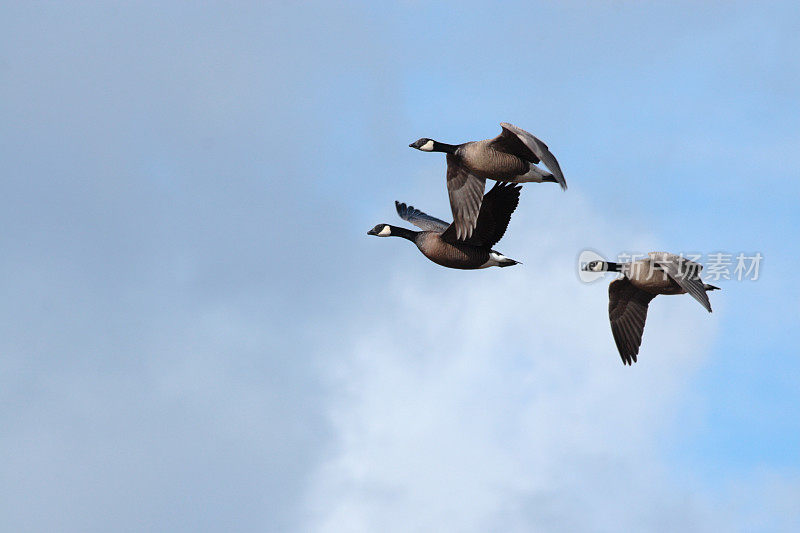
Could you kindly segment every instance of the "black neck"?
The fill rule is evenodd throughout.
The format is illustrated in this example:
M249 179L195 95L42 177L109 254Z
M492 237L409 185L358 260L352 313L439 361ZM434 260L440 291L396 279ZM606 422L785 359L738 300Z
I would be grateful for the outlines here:
M438 152L442 152L452 154L454 154L458 147L458 145L454 145L443 143L437 141L433 141L433 150L431 151Z
M611 262L606 262L607 266L607 271L612 272L621 272L621 265L617 263Z
M390 226L391 230L390 236L401 237L411 241L415 241L415 237L420 233L406 228L394 226Z

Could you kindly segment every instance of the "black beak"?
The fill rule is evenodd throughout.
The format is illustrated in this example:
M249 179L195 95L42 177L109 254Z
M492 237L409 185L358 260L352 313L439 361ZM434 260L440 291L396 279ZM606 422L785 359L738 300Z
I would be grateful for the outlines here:
M414 148L416 148L416 143L411 143L407 146Z
M378 234L373 230L375 229L372 229L367 232L367 235L374 235Z

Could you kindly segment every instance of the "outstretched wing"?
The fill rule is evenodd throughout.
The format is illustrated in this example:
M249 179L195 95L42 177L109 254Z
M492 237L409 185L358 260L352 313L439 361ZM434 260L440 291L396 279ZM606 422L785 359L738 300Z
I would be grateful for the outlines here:
M471 245L491 248L502 238L508 226L511 217L519 202L521 186L504 182L497 182L491 190L484 196L477 220L474 232L470 238L464 240L463 242ZM455 231L452 225L441 237L448 242L455 242Z
M397 213L402 219L411 223L425 231L430 231L442 233L451 225L441 220L427 214L409 205L395 201Z
M457 240L463 240L469 238L472 234L476 224L483 196L485 185L485 178L481 178L473 174L465 167L461 165L455 156L447 154L447 185L451 208L453 214Z
M636 288L627 278L623 277L613 281L609 286L609 315L613 337L624 364L630 365L637 361L637 357L641 343L649 302L656 296Z
M712 312L711 305L705 290L703 281L700 278L700 273L703 267L699 264L684 258L680 256L663 252L653 252L648 254L652 260L662 268L667 274L672 279L684 290L699 302L707 311Z
M495 149L520 156L533 163L543 162L551 172L563 190L567 189L566 182L558 162L555 157L549 150L546 144L536 137L524 130L508 123L501 123L502 133L492 140L492 145Z

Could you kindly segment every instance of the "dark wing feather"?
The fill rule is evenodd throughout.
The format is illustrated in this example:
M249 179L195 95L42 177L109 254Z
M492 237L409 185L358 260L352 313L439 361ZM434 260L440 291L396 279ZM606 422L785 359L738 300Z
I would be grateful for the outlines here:
M518 156L527 161L534 163L540 163L540 158L514 133L505 127L502 122L502 130L500 134L491 140L491 147L498 151Z
M609 286L609 316L613 336L623 363L629 365L637 361L637 357L641 343L649 302L656 296L641 290L632 285L628 279L623 277L612 282Z
M654 261L684 290L699 302L707 311L711 312L712 310L703 282L699 276L702 266L697 263L692 262L671 254L665 254L657 260L654 256ZM651 258L655 255L651 253Z
M501 239L506 231L512 215L518 205L520 196L521 186L503 182L497 182L491 190L484 196L474 231L471 237L462 242L475 246L491 248ZM455 233L451 227L441 236L445 241L453 242L455 238Z
M485 186L485 178L481 178L473 174L461 164L456 156L447 154L447 187L456 230L456 238L460 240L469 238L472 234L477 221Z
M403 219L411 223L425 231L432 231L442 233L451 225L441 220L427 214L409 205L395 201L397 213Z
M496 149L519 156L533 163L543 162L551 172L563 190L567 190L567 185L559 164L555 157L549 150L546 144L536 137L524 130L508 123L501 123L502 133L492 140L492 146Z

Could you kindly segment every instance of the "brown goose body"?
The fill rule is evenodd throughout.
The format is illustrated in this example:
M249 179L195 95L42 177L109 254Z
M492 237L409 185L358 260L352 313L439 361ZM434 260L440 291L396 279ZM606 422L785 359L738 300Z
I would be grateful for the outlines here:
M610 263L602 261L592 261L585 266L583 270L599 272L610 271L620 272L623 276L615 280L609 286L609 301L608 312L613 336L620 355L624 364L630 365L637 360L647 315L649 304L657 295L691 294L707 311L711 312L711 306L706 292L720 289L712 285L705 284L699 276L703 266L677 255L664 252L651 252L646 259L624 264Z
M528 173L533 162L512 153L503 152L492 148L492 140L485 140L462 144L453 155L448 155L448 164L463 165L477 176L486 179L500 180L512 182L519 182L522 176Z
M444 240L441 233L430 231L418 232L414 240L415 244L423 255L435 263L449 268L470 270L475 269L485 268L495 265L490 259L492 250L482 247L473 246L459 242L449 242Z
M403 203L396 202L396 209L399 216L420 228L423 231L415 231L386 224L378 224L367 234L384 237L397 236L413 241L422 254L435 263L448 268L471 270L496 266L503 267L515 265L517 261L506 257L491 248L503 237L509 223L511 215L518 205L521 186L498 182L486 196L481 207L474 233L471 237L465 240L457 240L455 224L450 224Z
M635 262L624 264L622 272L631 284L636 288L654 295L668 295L685 294L687 291L680 286L660 265L648 258Z
M482 202L486 179L517 183L536 182L555 182L566 190L566 182L557 160L545 143L526 131L511 124L501 123L502 131L496 138L451 145L423 137L408 146L427 152L443 152L447 154L447 187L456 230L456 239L465 240L472 235ZM535 165L541 162L551 171L549 173Z

